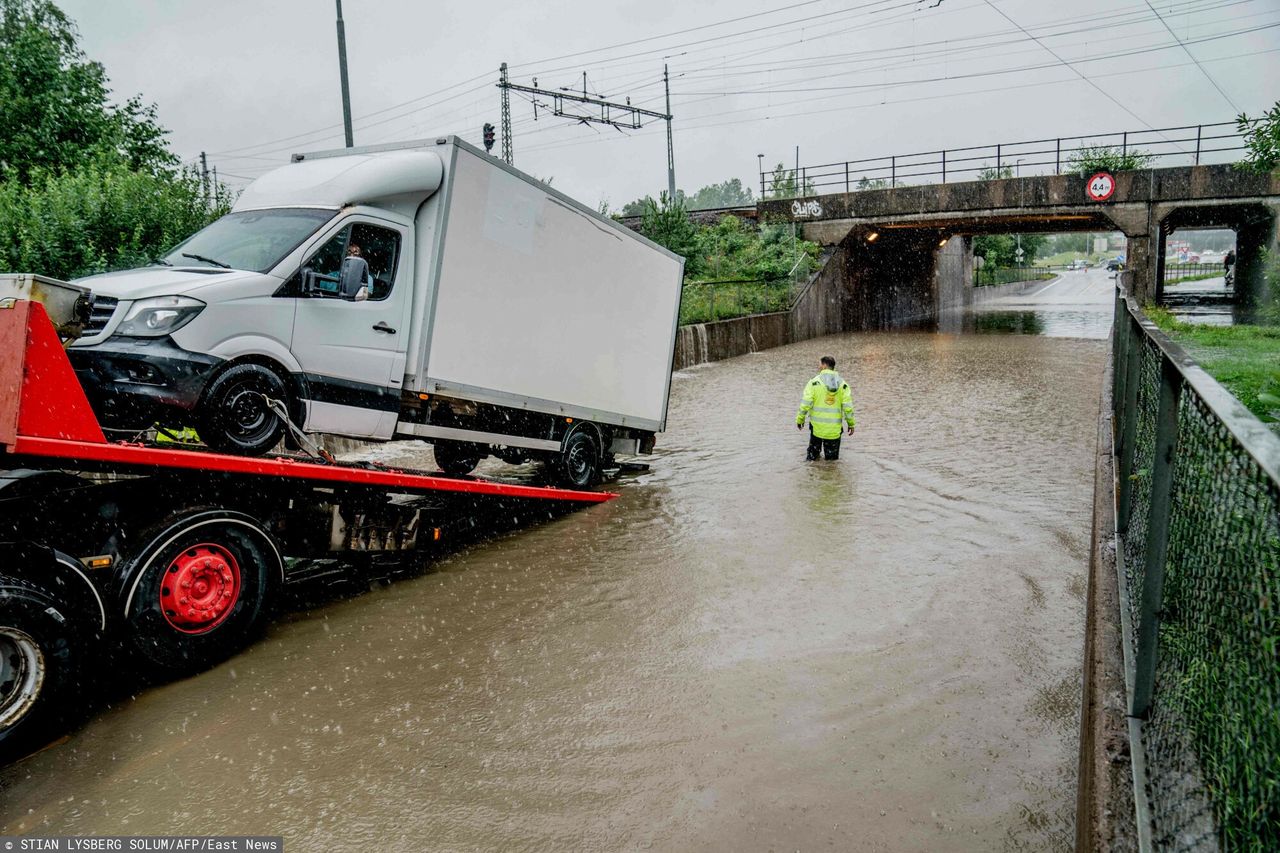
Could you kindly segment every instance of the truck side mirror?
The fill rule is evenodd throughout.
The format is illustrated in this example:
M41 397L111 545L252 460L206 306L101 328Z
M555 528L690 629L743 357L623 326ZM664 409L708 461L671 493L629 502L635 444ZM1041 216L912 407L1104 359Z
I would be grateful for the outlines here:
M317 273L309 267L301 269L301 295L306 296L312 296L317 289L316 283Z
M355 301L368 276L368 264L365 259L353 256L345 258L342 264L340 275L340 294L343 299Z

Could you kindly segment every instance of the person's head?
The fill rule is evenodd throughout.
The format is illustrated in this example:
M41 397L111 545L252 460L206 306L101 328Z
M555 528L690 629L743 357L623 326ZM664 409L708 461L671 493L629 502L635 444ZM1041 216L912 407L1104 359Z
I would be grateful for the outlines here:
M830 356L823 356L820 360L821 367L824 369L829 369L834 370L836 366L836 362L834 358Z
M361 249L358 244L350 243L347 249L347 257L361 257Z

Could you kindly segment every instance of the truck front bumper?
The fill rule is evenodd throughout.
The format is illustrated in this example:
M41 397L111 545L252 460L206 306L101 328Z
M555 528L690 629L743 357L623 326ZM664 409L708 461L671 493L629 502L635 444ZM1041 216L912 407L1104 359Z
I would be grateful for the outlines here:
M176 345L171 338L137 338L113 337L96 346L68 348L68 356L94 411L104 424L117 428L145 428L174 411L189 411L195 407L207 383L222 362L219 358L187 351Z

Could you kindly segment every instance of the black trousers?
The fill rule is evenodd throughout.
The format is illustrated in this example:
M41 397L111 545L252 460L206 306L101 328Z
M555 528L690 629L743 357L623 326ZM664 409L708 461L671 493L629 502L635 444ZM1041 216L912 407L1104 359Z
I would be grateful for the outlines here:
M809 425L810 437L806 457L808 461L818 460L820 452L828 460L835 460L839 458L841 436L837 435L834 439L823 439L814 435L812 424Z

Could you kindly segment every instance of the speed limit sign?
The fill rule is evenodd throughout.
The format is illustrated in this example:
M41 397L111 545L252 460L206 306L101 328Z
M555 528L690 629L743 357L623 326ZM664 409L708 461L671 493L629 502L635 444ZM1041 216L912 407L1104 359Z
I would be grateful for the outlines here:
M1097 172L1089 179L1086 186L1086 192L1091 200L1099 202L1106 201L1114 194L1116 186L1114 177L1106 172Z

